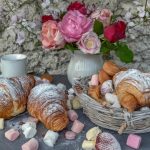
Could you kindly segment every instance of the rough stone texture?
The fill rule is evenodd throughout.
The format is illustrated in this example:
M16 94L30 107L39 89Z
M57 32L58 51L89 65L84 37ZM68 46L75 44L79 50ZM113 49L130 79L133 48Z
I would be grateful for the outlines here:
M22 53L28 55L28 71L30 72L34 71L39 72L43 72L47 69L52 73L56 74L59 73L66 73L66 68L71 56L70 52L66 50L44 52L39 42L41 23L40 19L42 14L53 13L56 18L58 14L66 9L68 3L73 0L64 1L58 0L44 0L50 5L49 9L43 9L43 4L42 0L0 0L0 54L1 56L5 54L12 53ZM139 0L133 1L127 0L121 1L123 0L86 0L85 3L89 5L89 8L93 8L92 7L91 3L95 3L97 6L109 8L117 15L124 18L129 23L128 26L127 40L128 44L134 51L135 56L133 64L128 64L129 68L130 67L138 68L145 71L150 71L150 16L147 16L147 21L145 22L143 18L139 17L137 8L145 5L145 0ZM123 64L117 59L114 55L114 59L120 64ZM150 8L150 0L148 0L148 8ZM131 11L132 16L126 13Z

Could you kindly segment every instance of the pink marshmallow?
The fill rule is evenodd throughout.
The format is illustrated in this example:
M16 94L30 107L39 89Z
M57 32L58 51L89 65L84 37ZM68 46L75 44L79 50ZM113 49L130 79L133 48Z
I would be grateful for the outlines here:
M91 85L98 85L99 83L98 74L94 74L93 76L92 74L91 83L90 81Z
M134 134L130 134L127 139L127 143L126 141L127 146L128 146L135 149L139 149L141 142L142 138L139 136Z
M65 138L69 140L71 140L75 139L76 135L77 134L71 131L67 131L65 134Z
M75 120L71 129L72 131L76 133L80 133L83 129L84 128L84 124L78 120Z
M12 129L9 130L5 132L5 136L8 140L13 141L17 139L20 134L18 130Z
M68 116L71 121L74 121L78 119L78 117L77 113L73 110L69 110L68 112Z
M30 139L29 141L22 145L22 150L38 150L39 145L38 141L34 138Z

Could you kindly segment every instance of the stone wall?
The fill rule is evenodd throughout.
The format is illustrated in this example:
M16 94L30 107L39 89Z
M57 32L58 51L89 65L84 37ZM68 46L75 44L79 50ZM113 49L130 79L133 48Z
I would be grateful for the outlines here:
M11 53L22 53L28 55L28 71L30 72L34 71L39 72L43 72L47 69L52 73L66 73L66 68L71 56L70 52L66 50L46 52L44 52L39 41L40 36L41 22L41 18L42 14L52 13L56 19L58 14L64 11L71 0L42 0L8 0L0 0L0 55ZM135 56L133 64L128 64L129 67L139 68L140 70L150 71L150 13L146 12L146 17L143 17L143 13L145 13L143 10L145 4L145 0L137 0L133 1L129 0L85 0L85 3L90 7L92 7L91 3L93 3L102 7L110 8L118 18L123 17L128 22L128 26L127 39L129 45L134 51ZM148 0L147 11L150 11L150 0ZM115 60L120 64L122 63L114 57ZM49 8L46 7L48 4Z

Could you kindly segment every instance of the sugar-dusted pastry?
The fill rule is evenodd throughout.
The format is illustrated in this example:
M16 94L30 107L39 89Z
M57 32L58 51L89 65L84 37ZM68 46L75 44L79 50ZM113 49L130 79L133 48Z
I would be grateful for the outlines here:
M65 134L65 138L69 140L71 140L75 139L76 135L76 133L72 131L67 131Z
M102 133L97 136L96 143L96 150L121 150L121 147L119 143L113 135L109 133L105 132Z
M100 92L100 86L90 86L88 89L88 95L101 104L103 104L103 102Z
M84 140L82 144L82 149L85 150L94 150L95 148L95 141L92 141Z
M49 146L52 147L54 147L55 144L59 136L60 135L56 132L49 130L48 130L43 139L44 143Z
M69 110L68 112L68 116L71 121L74 121L78 119L78 114L73 110Z
M51 83L53 80L53 78L50 74L46 73L42 75L41 78L43 81L44 79L49 81Z
M39 142L34 138L30 139L29 141L22 145L22 150L38 150L39 146Z
M111 78L102 68L99 72L99 81L102 85L103 83L104 82L108 80L111 80Z
M106 61L103 66L103 70L110 76L113 76L120 71L120 67L116 65L116 64L111 61Z
M5 78L0 78L0 118L8 119L21 113L25 111L27 102L28 96L35 83L34 77L32 76L23 76L23 77Z
M5 136L8 140L12 141L16 140L19 136L20 135L19 131L14 129L11 129L5 132Z
M30 94L29 97L27 108L30 115L36 118L42 122L46 127L47 128L54 131L60 131L64 129L67 126L68 122L67 109L66 111L67 106L66 105L67 97L65 91L55 85L51 84L39 84L32 89Z
M113 93L114 91L113 84L112 80L108 80L104 82L103 83L101 86L101 94L104 95L107 93Z
M78 120L75 120L73 123L71 130L76 133L80 133L83 129L84 128L84 124Z
M3 130L4 128L4 118L0 118L0 130Z
M146 106L150 107L150 73L144 73L138 70L134 69L130 69L126 71L122 71L118 73L114 76L113 81L116 91L116 93L119 99L121 105L125 108L130 112L132 112L138 108L140 108Z
M89 129L86 134L86 139L90 141L95 141L97 137L98 134L102 132L99 128L100 127L92 127L94 128Z

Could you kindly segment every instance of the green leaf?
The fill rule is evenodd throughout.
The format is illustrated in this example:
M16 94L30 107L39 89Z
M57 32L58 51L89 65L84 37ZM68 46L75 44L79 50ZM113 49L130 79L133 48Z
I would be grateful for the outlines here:
M111 50L115 50L116 48L115 44L109 42L109 41L106 40L102 42L101 48L100 52L103 53L107 53L111 51Z
M132 50L130 49L129 48L126 44L119 42L117 43L117 47L115 51L116 55L119 57L122 62L129 63L133 61L133 57L134 57Z
M78 49L75 43L67 43L66 45L65 43L65 48L71 50L73 52Z
M41 41L37 41L34 46L37 47L41 46L42 45Z
M94 29L93 30L99 37L99 35L103 34L103 25L100 21L96 20L95 20L94 25Z

